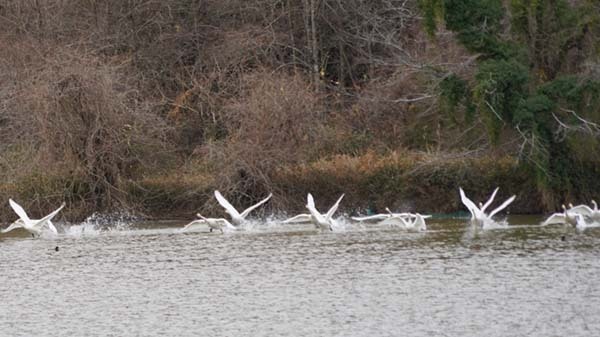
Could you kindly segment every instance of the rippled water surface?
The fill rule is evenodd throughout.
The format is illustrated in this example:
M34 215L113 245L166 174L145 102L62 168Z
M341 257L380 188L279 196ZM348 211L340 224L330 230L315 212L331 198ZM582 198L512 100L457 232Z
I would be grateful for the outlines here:
M560 226L536 227L526 225L540 222L540 218L512 217L513 228L475 233L461 220L429 221L429 232L409 233L398 230L353 224L338 232L319 233L303 226L256 225L252 231L221 234L202 231L180 233L181 223L146 223L100 231L73 227L57 237L31 239L23 232L0 237L0 336L199 336L537 336L599 336L600 329L600 229L591 229L581 233Z

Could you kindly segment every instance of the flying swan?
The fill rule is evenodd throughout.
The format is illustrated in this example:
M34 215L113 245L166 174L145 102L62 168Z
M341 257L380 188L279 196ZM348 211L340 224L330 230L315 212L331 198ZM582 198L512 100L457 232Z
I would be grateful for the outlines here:
M207 225L211 233L214 230L220 230L223 234L226 227L229 230L234 230L238 229L234 226L227 220L223 218L207 218L198 213L197 215L200 219L195 220L187 224L181 231L185 231L193 227L199 225Z
M22 228L30 232L34 237L40 235L44 229L48 229L55 234L58 233L56 228L51 221L52 218L57 215L66 204L63 202L60 207L51 213L41 219L36 220L34 219L30 219L25 211L21 206L11 199L9 199L9 203L13 210L20 218L14 222L7 228L1 231L0 233L5 233L9 232L14 229Z
M386 207L385 209L387 213L376 214L367 216L359 217L351 217L353 220L362 222L365 221L369 222L370 221L374 221L383 220L391 218L406 218L411 216L411 213L406 212L402 213L393 213L390 209Z
M358 221L379 221L376 223L383 225L389 225L400 226L408 230L416 230L421 231L426 230L426 226L425 219L431 217L431 215L422 215L418 213L410 213L406 212L400 213L393 213L390 209L386 207L387 213L377 214L369 216L359 217L352 217L353 220Z
M425 219L431 217L431 215L422 215L418 213L409 213L409 216L404 217L404 216L395 217L391 217L379 223L382 224L388 224L386 223L394 224L398 223L394 220L399 220L402 228L409 231L426 231L427 227Z
M267 197L256 204L246 209L241 213L238 212L221 194L218 190L215 190L214 194L216 198L219 203L226 211L231 217L231 221L233 225L238 226L244 223L249 213L269 200L273 196L270 193Z
M476 206L474 202L469 199L465 194L462 188L459 187L460 194L462 203L467 207L471 214L471 222L476 225L480 226L481 228L485 229L491 225L495 224L495 221L493 220L493 216L504 209L513 202L516 197L515 194L508 199L502 204L488 214L485 213L485 210L491 205L499 188L497 187L493 192L486 204L479 203L479 206Z
M541 225L544 226L554 224L564 224L572 226L579 230L582 230L589 227L596 227L586 223L582 214L577 212L573 211L574 207L567 209L564 203L561 207L563 210L563 212L558 212L553 214L546 219Z
M332 231L335 225L335 221L332 217L336 211L340 203L344 196L344 194L342 194L333 206L329 209L327 213L323 215L316 209L313 197L310 193L307 196L307 203L306 207L309 211L309 214L301 214L288 219L282 222L285 223L310 223L314 224L317 229L323 229Z

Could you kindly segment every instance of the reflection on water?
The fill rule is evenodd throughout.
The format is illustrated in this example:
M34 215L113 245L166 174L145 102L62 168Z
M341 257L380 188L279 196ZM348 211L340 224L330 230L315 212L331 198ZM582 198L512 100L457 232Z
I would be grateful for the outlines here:
M536 227L541 218L511 217L511 229L480 232L471 231L462 220L428 221L429 232L409 233L386 227L346 224L343 231L318 233L309 226L258 224L248 231L223 235L204 231L181 233L179 222L98 228L94 226L68 227L60 237L33 239L20 232L0 237L0 335L12 336L54 335L67 336L104 336L108 335L181 336L215 335L234 336L388 336L395 335L428 336L592 336L600 333L600 228L580 233L561 226Z

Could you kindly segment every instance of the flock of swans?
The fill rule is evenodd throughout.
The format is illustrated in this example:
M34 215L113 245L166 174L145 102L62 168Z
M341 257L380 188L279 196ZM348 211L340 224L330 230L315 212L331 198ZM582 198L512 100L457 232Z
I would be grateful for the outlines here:
M254 210L267 202L272 197L272 193L259 202L246 209L240 213L219 191L215 190L214 194L217 201L230 216L230 220L223 218L208 218L198 213L198 218L183 227L181 231L186 231L199 225L208 227L210 232L217 230L222 232L239 230L245 224L249 222L248 215ZM552 214L540 225L563 224L581 230L592 227L600 227L600 214L597 203L592 199L593 208L586 205L568 206L562 205L562 212ZM515 200L516 196L512 196L490 212L486 214L486 209L492 204L499 188L495 189L485 204L480 203L476 204L468 198L462 188L459 188L460 199L471 215L470 222L475 228L485 229L492 229L508 226L494 220L494 216L506 208ZM393 213L390 209L386 208L387 213L377 214L350 218L355 221L391 226L410 231L427 231L426 220L432 216L418 213ZM0 233L6 233L18 228L23 228L34 236L39 236L45 231L55 234L59 233L51 220L64 208L65 203L51 213L40 219L30 219L24 209L13 200L9 198L9 204L19 218L4 229ZM308 213L297 215L283 221L282 224L305 223L314 225L316 229L333 231L337 224L337 220L333 217L344 197L343 193L336 202L326 213L322 213L316 208L313 196L309 192L306 207Z

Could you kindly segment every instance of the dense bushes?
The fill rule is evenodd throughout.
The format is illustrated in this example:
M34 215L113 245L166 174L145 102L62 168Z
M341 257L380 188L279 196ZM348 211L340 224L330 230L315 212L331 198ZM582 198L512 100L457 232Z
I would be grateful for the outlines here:
M348 210L360 211L367 207L373 210L384 211L385 207L433 213L443 213L452 212L462 209L457 188L462 186L476 200L486 200L490 192L501 182L500 198L516 194L520 196L511 208L512 212L540 212L539 200L534 188L530 173L525 170L511 157L466 157L462 155L436 154L421 154L397 152L382 156L370 152L360 156L338 156L299 166L282 167L275 176L274 183L287 195L295 197L290 202L299 209L303 207L307 193L312 192L325 205L332 204L341 193L346 193L343 206Z
M451 1L421 0L421 7L428 18L425 21L432 35L442 17L447 28L455 32L460 41L469 49L481 53L476 74L467 87L463 79L443 82L441 88L443 100L452 112L459 108L469 112L471 105L476 105L480 118L486 122L489 140L497 147L507 139L522 139L518 154L535 174L537 187L546 208L555 208L566 199L578 199L588 194L587 189L576 188L581 178L595 175L592 167L600 165L598 146L599 132L589 125L596 125L600 111L597 76L590 76L590 66L597 68L599 45L593 34L598 32L600 15L596 3L587 1L571 3L564 0L544 1L515 0L506 8L501 0L481 1ZM466 93L467 98L457 99L456 92Z
M347 192L345 206L358 208L364 199L374 207L403 205L430 211L453 211L457 184L485 193L498 184L504 190L530 194L514 205L518 211L552 209L566 199L588 199L598 190L592 177L597 173L599 104L598 59L599 7L592 1L416 0L412 1L312 0L275 2L263 0L185 1L165 0L104 1L10 0L0 5L0 167L0 201L15 197L34 212L46 210L66 199L70 205L65 213L78 219L93 211L108 211L124 208L151 215L172 216L211 210L215 205L210 192L217 187L238 205L249 204L272 190L277 196L269 206L278 209L300 205L309 189L332 203L339 192ZM8 207L0 207L2 221L12 216Z

